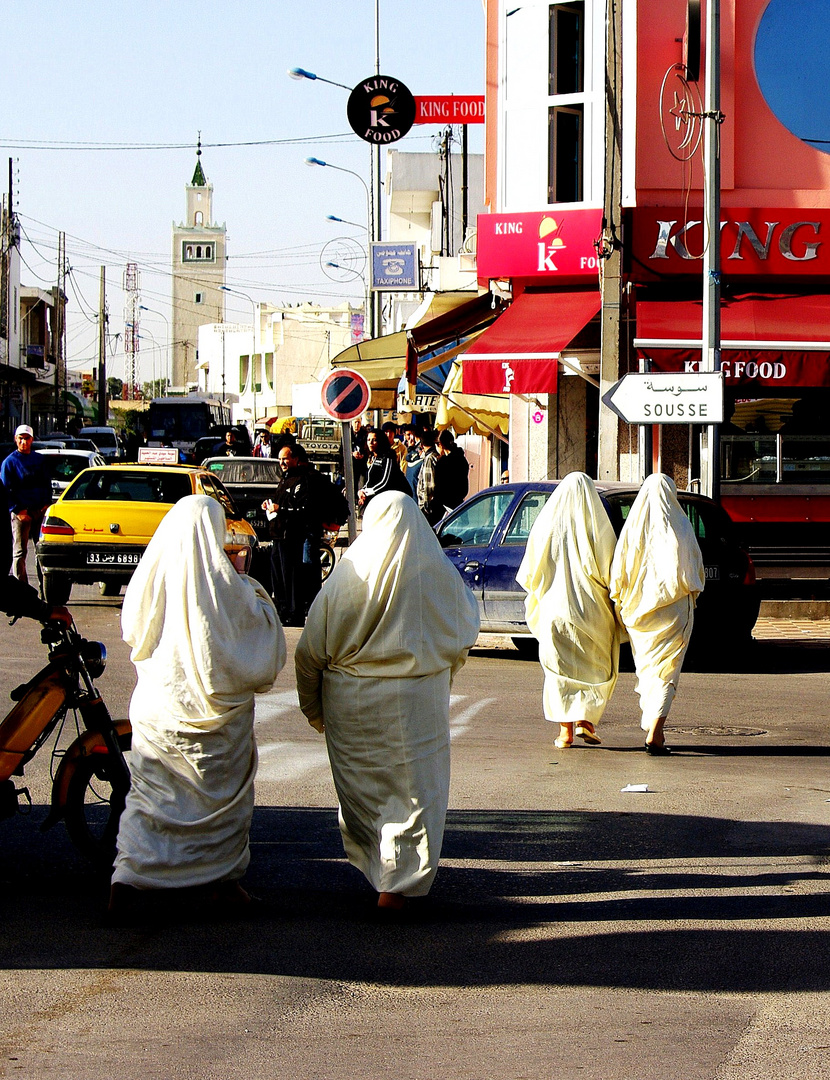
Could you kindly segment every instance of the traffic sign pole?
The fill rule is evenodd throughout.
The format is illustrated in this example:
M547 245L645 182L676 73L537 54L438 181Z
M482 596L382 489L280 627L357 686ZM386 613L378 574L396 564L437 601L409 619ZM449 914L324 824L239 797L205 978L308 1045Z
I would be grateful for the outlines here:
M341 421L341 444L346 495L350 511L348 526L349 543L353 543L356 536L356 502L350 421L362 415L368 407L371 399L371 391L365 378L360 374L350 369L340 368L329 374L323 382L321 390L321 404L326 413L334 419Z
M343 459L343 466L347 501L350 511L350 515L347 523L349 544L353 543L356 537L356 496L354 480L354 470L352 454L352 448L351 427L349 422L343 421L341 425L341 443Z

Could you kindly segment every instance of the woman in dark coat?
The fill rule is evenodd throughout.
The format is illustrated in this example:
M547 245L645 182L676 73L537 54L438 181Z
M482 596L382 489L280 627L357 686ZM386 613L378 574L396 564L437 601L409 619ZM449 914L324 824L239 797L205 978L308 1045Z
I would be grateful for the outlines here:
M386 436L375 428L368 428L366 443L368 455L366 484L358 491L358 501L362 508L372 497L383 491L396 491L412 496L412 491L399 466L397 457Z

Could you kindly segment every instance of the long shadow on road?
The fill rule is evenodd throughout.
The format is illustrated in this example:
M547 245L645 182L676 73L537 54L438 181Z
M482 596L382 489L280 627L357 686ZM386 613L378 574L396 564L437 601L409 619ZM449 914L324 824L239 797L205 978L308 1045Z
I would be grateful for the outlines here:
M449 815L443 864L429 900L413 904L409 915L395 923L381 921L362 877L344 862L334 810L309 808L257 808L252 835L252 864L247 883L263 900L258 920L239 924L200 921L197 912L179 911L174 922L119 930L101 925L107 880L88 874L62 837L50 836L49 849L32 826L45 809L38 806L34 821L9 823L13 859L3 863L0 885L4 930L0 946L0 961L6 969L103 968L238 973L391 986L579 985L702 991L816 991L830 987L827 962L830 934L815 923L830 914L830 827L639 813L455 811Z

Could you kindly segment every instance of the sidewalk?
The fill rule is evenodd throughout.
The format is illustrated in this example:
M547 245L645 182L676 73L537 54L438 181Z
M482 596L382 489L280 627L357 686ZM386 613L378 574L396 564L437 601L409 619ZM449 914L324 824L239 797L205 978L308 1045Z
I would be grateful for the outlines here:
M799 619L777 618L762 616L757 621L753 631L753 637L757 640L799 640L804 641L813 640L830 642L830 619Z

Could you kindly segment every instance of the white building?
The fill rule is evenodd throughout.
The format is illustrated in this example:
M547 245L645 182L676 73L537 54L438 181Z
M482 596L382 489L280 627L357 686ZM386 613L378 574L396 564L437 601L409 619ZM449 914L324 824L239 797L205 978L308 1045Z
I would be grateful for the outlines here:
M200 327L198 333L198 385L200 390L231 403L234 421L253 426L254 418L292 415L292 394L295 385L319 381L328 373L330 360L354 340L353 331L363 310L348 303L328 307L309 303L293 306L256 304L255 327L237 324L217 323Z

